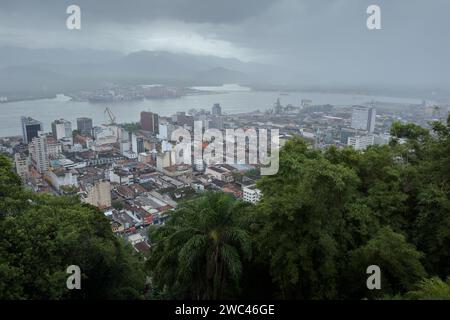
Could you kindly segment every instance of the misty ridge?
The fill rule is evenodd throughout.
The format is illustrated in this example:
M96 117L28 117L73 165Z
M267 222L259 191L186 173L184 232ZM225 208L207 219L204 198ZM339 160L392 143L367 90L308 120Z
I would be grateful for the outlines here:
M212 56L204 56L181 53L172 53L161 51L139 51L128 54L122 54L114 51L82 49L28 49L12 47L1 47L0 52L0 94L17 93L42 94L89 89L102 86L106 83L135 84L155 84L188 86L193 85L220 85L224 83L237 83L245 85L260 84L270 84L270 81L261 81L261 76L270 74L274 76L281 73L281 69L272 66L255 63L245 62L232 58L223 58Z
M209 55L197 55L186 53L173 53L165 51L138 51L127 54L110 50L52 48L40 49L31 49L15 47L0 47L0 96L6 96L11 100L31 98L51 97L55 94L102 88L109 84L133 85L148 84L158 84L170 86L200 86L221 85L227 83L234 83L260 90L298 91L296 90L353 93L378 94L397 96L407 96L421 98L438 98L445 100L450 94L446 90L430 87L392 86L337 83L328 83L324 77L321 81L311 82L311 77L295 69L291 70L285 67L252 62L244 62L234 58L225 58Z
M235 83L257 90L334 92L419 98L446 103L450 101L449 63L450 47L448 40L450 2L446 0L421 1L399 0L379 0L378 28L370 29L367 24L372 14L369 8L375 3L370 0L180 0L135 0L130 3L122 1L100 0L77 0L76 4L80 10L79 27L72 29L67 26L73 14L67 8L75 3L62 1L1 0L0 9L0 98L28 97L45 96L88 89L104 88L106 84L130 85L143 84L158 84L181 87Z

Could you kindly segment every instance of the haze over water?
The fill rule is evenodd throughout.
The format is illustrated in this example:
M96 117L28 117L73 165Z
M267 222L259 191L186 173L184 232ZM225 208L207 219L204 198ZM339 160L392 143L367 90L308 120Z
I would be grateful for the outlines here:
M139 121L141 111L151 111L163 116L169 116L179 111L187 111L193 108L210 110L214 103L220 103L224 113L244 113L258 110L263 111L272 107L278 97L283 105L290 104L298 107L303 99L309 99L314 104L328 104L342 106L350 106L358 104L365 104L373 100L381 102L386 102L412 104L418 104L422 102L417 99L345 94L308 92L299 92L282 95L278 92L245 91L239 88L221 87L213 88L209 87L204 89L230 90L222 93L216 93L186 96L179 98L121 102L104 104L100 103L78 102L71 101L66 97L61 95L54 99L46 99L6 103L0 104L0 137L8 136L21 135L20 116L29 116L43 122L45 132L51 131L51 122L57 119L63 118L72 122L72 127L76 130L76 117L92 117L96 126L109 122L104 113L106 107L110 107L115 116L118 123L135 122Z

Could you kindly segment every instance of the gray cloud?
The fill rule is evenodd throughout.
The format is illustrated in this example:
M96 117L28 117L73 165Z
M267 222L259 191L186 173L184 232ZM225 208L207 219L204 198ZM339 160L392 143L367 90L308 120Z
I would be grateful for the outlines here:
M57 16L64 12L67 6L73 4L79 5L83 10L89 22L111 22L132 24L138 22L151 21L155 19L172 19L186 22L203 23L235 23L244 20L249 17L254 16L265 10L273 4L276 0L193 0L139 0L127 1L119 0L115 1L107 0L42 0L38 1L26 0L2 0L1 6L4 12L11 14L27 15L28 17L58 19Z
M128 52L142 49L207 54L266 62L283 66L291 72L286 75L286 81L295 79L307 83L351 84L412 85L448 85L450 46L448 35L450 28L450 1L446 0L277 0L241 0L231 1L195 0L109 1L103 0L41 1L3 0L0 5L0 45L18 45L32 47L53 47L111 49ZM78 4L82 7L83 27L78 33L64 29L66 15L65 8L70 4ZM366 28L366 6L376 3L382 8L382 30L370 31Z

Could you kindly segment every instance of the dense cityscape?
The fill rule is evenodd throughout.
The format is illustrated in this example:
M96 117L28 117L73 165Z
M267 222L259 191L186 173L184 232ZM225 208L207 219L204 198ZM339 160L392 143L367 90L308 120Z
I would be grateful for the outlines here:
M220 164L208 166L203 162L192 161L192 165L175 164L173 149L176 142L171 139L173 131L180 126L192 131L195 121L200 121L204 129L212 128L220 130L242 128L280 129L281 144L297 135L310 142L314 148L323 149L333 145L342 148L349 146L357 150L364 150L371 145L386 145L391 140L390 128L393 121L411 122L422 126L431 121L443 121L450 110L448 105L429 105L424 101L422 105L399 105L372 102L365 106L352 106L314 105L313 101L304 99L296 106L282 105L281 98L264 112L257 112L237 114L223 114L219 103L213 105L210 110L192 110L191 114L179 111L171 117L160 117L157 113L141 111L139 123L121 124L108 107L104 111L110 123L94 125L93 120L87 117L80 117L75 124L63 119L55 120L51 126L51 132L47 132L39 120L24 116L20 120L23 136L1 138L1 150L14 160L16 171L25 186L36 192L45 192L57 195L77 195L81 201L95 206L102 210L110 221L112 230L132 243L136 250L146 252L151 245L146 226L163 224L177 206L177 202L189 199L207 190L217 190L231 194L234 198L253 203L257 203L262 193L254 186L259 176L258 164ZM203 149L211 141L204 140Z

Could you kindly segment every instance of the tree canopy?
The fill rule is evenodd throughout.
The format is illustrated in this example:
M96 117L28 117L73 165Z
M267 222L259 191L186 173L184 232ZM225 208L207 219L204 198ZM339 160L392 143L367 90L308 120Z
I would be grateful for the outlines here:
M236 206L232 200L226 200L227 206L220 209L214 203L224 195L206 196L178 209L167 226L153 231L150 236L155 243L150 260L149 269L158 288L193 299L229 297L225 291L218 290L218 295L209 295L208 280L216 245L211 230L218 229L217 218L221 216L227 221L226 228L237 228L245 241L251 244L252 256L245 249L241 242L232 245L237 268L242 277L233 277L232 271L228 275L234 297L251 298L312 299L378 299L386 297L417 298L448 298L447 285L444 281L450 273L450 166L450 124L433 123L431 131L412 124L394 123L392 131L393 141L390 145L370 147L363 152L349 148L339 149L332 147L325 150L315 150L300 138L295 138L285 144L280 154L280 169L276 175L263 177L256 183L264 196L259 203L241 210L233 209L241 219L230 218L229 208ZM366 285L367 275L366 270L372 264L381 268L381 290L369 290Z
M58 197L30 192L22 189L19 178L11 171L11 166L8 160L0 155L0 299L138 299L144 296L145 275L142 258L137 256L132 248L113 235L109 222L103 214L95 207L82 203L75 197ZM69 276L66 272L69 265L78 265L81 270L81 290L67 290L66 281Z
M160 295L166 298L180 299L185 298L204 299L233 298L237 294L243 266L243 260L251 257L251 241L248 233L242 226L241 214L244 209L241 203L236 202L230 195L219 193L206 193L203 197L186 202L172 214L170 219L164 226L151 228L150 235L153 245L153 252L148 263L151 271L154 283Z

